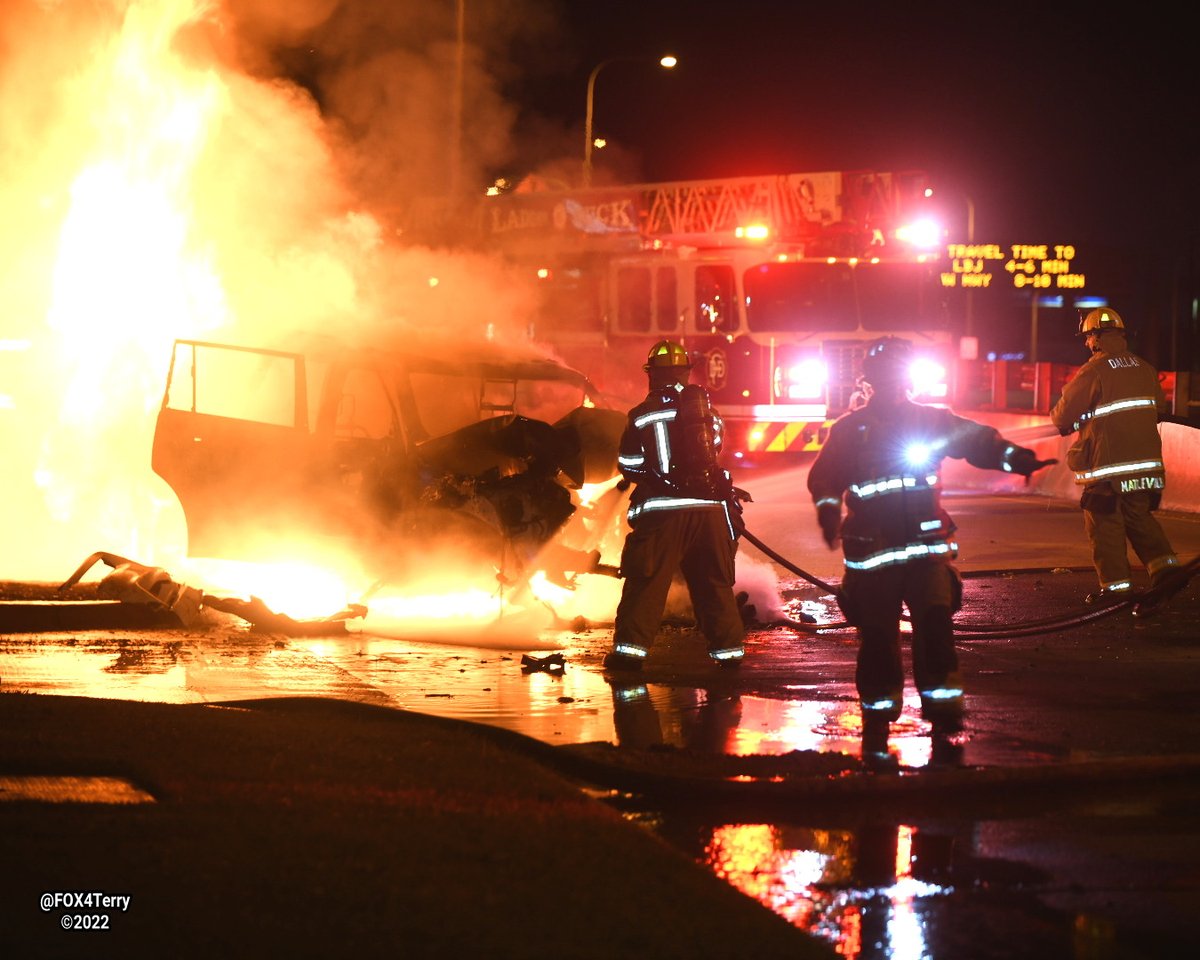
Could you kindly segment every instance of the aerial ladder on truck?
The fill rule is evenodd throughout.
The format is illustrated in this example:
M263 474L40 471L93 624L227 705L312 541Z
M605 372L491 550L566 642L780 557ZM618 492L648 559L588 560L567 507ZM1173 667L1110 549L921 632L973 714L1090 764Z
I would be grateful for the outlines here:
M533 177L510 190L472 203L465 209L443 197L418 199L397 213L398 233L414 241L464 245L515 252L525 243L560 243L567 248L611 250L615 236L623 239L625 248L671 245L723 246L764 237L746 232L751 227L765 228L773 242L813 245L812 255L865 255L884 243L887 230L911 217L927 191L927 178L920 172L835 171L735 177L582 188L545 188Z
M947 325L938 301L936 261L941 235L935 228L920 247L911 230L926 208L929 181L922 172L828 171L592 187L587 189L546 189L532 180L500 195L482 198L468 214L450 218L465 245L502 254L523 268L540 287L542 305L533 333L608 392L635 402L645 389L639 366L650 343L665 336L678 340L702 358L696 372L724 417L733 444L746 453L817 449L831 420L849 408L859 361L869 341L888 332L911 337L944 371L950 369ZM409 220L427 227L438 221L428 217Z

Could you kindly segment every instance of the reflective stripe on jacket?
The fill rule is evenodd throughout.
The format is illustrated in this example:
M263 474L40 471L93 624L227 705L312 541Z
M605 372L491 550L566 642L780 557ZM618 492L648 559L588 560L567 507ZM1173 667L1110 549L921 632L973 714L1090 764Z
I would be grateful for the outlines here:
M734 528L729 515L729 499L732 494L732 484L727 472L715 466L722 435L722 422L714 412L708 422L704 450L689 449L699 442L682 421L679 402L685 388L681 385L671 385L650 392L642 403L630 411L618 451L618 467L624 478L636 484L630 499L628 519L631 524L641 516L654 512L687 509L721 509L733 537Z
M1063 436L1078 432L1078 437L1068 451L1067 462L1078 485L1108 483L1118 492L1164 489L1165 477L1161 438L1157 425L1169 409L1155 367L1128 351L1124 338L1112 336L1118 349L1094 354L1066 385L1049 417Z
M833 424L826 442L809 471L808 488L816 505L845 503L847 512L841 532L846 569L871 570L917 560L934 559L948 562L956 556L955 525L940 503L939 467L945 457L961 459L983 469L1011 470L1009 460L1019 448L1005 440L995 429L958 416L946 409L920 405L907 400L891 401L876 396L862 409L848 413Z

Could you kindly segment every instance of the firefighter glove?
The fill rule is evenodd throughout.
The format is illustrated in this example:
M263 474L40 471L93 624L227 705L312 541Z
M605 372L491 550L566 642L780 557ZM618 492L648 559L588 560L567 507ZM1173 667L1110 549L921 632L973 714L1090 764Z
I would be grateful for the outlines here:
M830 549L834 549L840 535L841 519L841 509L840 504L824 503L817 507L817 518L825 541Z
M1033 473L1045 467L1055 464L1059 461L1053 458L1042 460L1037 459L1035 452L1029 448L1017 447L1007 459L1007 463L1013 473L1023 476L1028 480Z

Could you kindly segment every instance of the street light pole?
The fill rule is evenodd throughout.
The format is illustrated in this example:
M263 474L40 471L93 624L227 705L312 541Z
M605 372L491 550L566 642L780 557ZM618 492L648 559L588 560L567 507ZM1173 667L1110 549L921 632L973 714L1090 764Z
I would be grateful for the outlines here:
M967 223L967 237L968 245L973 245L975 241L975 205L973 199L968 195L963 195L967 205L968 218ZM964 331L965 335L970 336L974 334L972 288L968 288L966 292L965 317L965 326Z
M609 64L619 60L641 60L645 58L632 56L621 56L606 59L597 64L589 75L586 92L585 131L585 142L582 175L582 183L585 188L591 186L592 172L592 155L594 143L593 127L594 107L594 93L596 80L601 70ZM676 57L668 54L658 59L659 65L666 69L673 69L678 62Z
M449 196L455 200L458 194L462 163L462 134L465 28L465 0L457 0L455 72L452 105L451 153L449 167Z
M1035 369L1035 384L1036 382L1036 368L1038 361L1038 317L1039 295L1036 289L1032 290L1031 315L1031 335L1029 360Z

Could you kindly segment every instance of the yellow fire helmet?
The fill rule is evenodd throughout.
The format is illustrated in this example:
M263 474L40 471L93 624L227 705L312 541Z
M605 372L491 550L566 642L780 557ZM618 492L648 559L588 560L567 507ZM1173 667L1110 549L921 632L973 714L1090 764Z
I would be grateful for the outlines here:
M691 368L692 360L686 349L681 345L673 341L664 339L657 342L650 350L643 368L646 372L654 368Z
M1090 333L1108 330L1124 330L1125 326L1121 317L1116 311L1109 307L1100 307L1092 310L1081 319L1079 325L1079 335L1084 336Z

